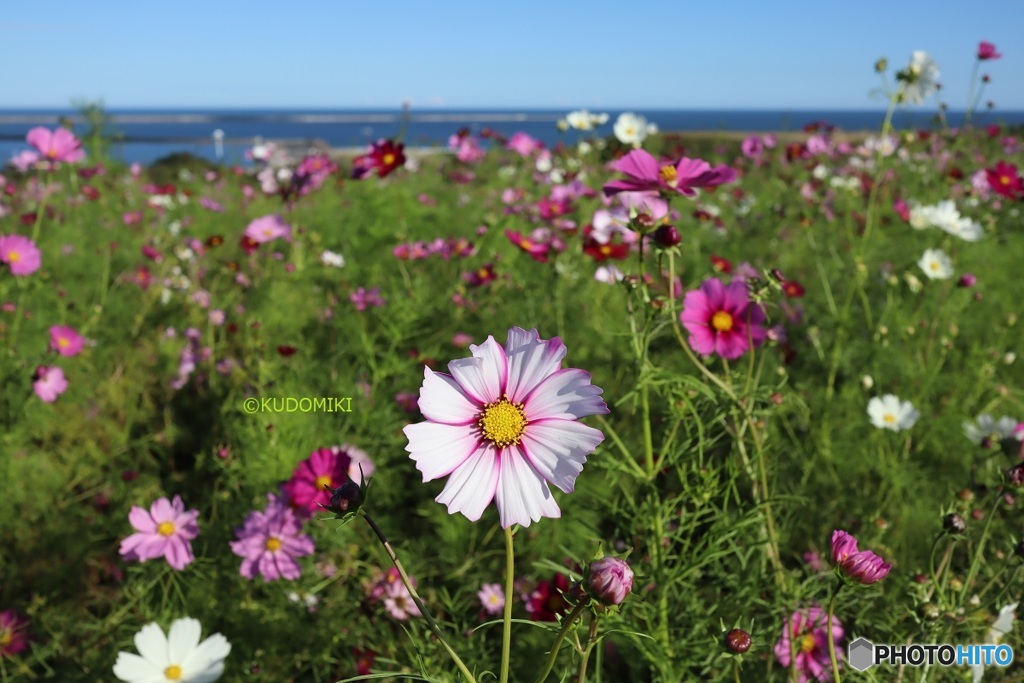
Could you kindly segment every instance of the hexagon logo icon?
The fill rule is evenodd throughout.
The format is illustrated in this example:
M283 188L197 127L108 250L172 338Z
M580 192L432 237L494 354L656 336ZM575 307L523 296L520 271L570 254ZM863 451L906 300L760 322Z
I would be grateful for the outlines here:
M851 667L858 671L863 671L874 665L874 644L864 638L859 638L850 643L848 650L848 662Z

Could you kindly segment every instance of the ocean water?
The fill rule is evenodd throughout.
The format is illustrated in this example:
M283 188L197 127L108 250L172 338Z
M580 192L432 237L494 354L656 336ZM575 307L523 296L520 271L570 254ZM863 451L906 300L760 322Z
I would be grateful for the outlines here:
M581 136L592 136L594 132L558 131L555 123L568 112L564 110L411 110L406 117L398 110L337 110L201 109L185 110L157 109L113 109L106 112L112 119L107 129L121 134L125 141L114 146L113 156L125 162L150 163L172 152L185 151L212 159L217 158L213 135L217 129L223 132L222 160L231 163L242 163L244 151L260 138L267 140L319 140L334 148L363 147L375 139L402 136L407 146L444 146L449 136L464 127L476 134L488 127L507 136L521 130L551 145L558 142L575 143ZM810 122L825 121L846 131L880 130L885 112L878 110L636 110L664 131L797 131ZM0 109L0 164L27 147L23 137L35 125L55 127L63 116L77 121L73 129L80 135L88 129L72 109ZM897 128L930 127L934 111L898 112L893 117ZM992 123L1024 125L1024 112L981 112L974 118L977 125ZM609 136L618 111L609 111L610 121L596 131ZM949 112L946 117L954 127L962 121L963 113Z

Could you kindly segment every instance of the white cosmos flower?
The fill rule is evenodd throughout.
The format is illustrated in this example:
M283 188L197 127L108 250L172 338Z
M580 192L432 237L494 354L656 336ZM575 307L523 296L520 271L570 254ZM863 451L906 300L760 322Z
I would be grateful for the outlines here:
M1015 619L1015 611L1020 603L1012 603L1001 608L997 618L986 634L986 644L994 645L998 645L1004 636L1012 632ZM972 683L980 683L983 677L985 668L984 664L972 664Z
M569 127L579 130L590 130L607 122L608 118L608 114L604 113L600 114L593 114L585 109L570 112L567 116L565 120Z
M911 61L907 68L902 72L904 82L903 93L905 102L911 104L920 104L937 90L937 84L940 73L937 65L928 53L921 51L915 51L912 55Z
M944 226L940 226L944 230L950 234L969 242L974 242L981 239L983 232L981 224L966 217L963 217L954 225L948 227Z
M624 273L618 269L615 265L611 265L607 266L599 266L595 272L594 278L596 281L608 284L614 284L620 281L624 278Z
M937 249L929 249L925 251L918 264L924 272L927 277L931 279L947 279L953 276L953 267L951 259L944 251Z
M868 402L867 412L874 427L896 431L910 429L916 422L920 414L909 401L901 401L896 395L888 394L881 397L874 397Z
M935 210L933 206L923 206L911 200L909 214L909 223L911 227L918 230L922 230L932 226L933 222L933 217Z
M648 134L649 125L644 117L630 112L625 112L620 114L615 123L613 128L615 136L621 143L634 146L638 148Z
M1017 420L1011 417L1002 417L997 420L990 414L980 414L974 422L963 422L963 429L965 436L974 443L979 445L986 439L990 439L996 443L1009 438L1016 438Z
M139 655L121 651L113 668L115 677L129 683L211 683L220 678L224 670L224 660L230 652L231 646L223 635L218 633L200 642L201 624L197 619L185 618L173 621L167 637L157 623L146 624L133 638Z
M339 253L333 252L329 250L324 250L320 257L321 263L327 266L338 268L344 267L346 262L343 256Z

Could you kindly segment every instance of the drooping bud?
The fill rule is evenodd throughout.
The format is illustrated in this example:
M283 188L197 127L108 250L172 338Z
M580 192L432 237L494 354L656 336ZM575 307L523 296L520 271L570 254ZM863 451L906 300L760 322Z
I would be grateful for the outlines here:
M967 525L964 519L961 515L955 513L951 513L944 518L944 529L951 534L962 534L966 532Z
M361 487L353 481L347 481L339 487L333 490L328 508L327 509L339 516L343 516L357 511L363 501L363 495Z

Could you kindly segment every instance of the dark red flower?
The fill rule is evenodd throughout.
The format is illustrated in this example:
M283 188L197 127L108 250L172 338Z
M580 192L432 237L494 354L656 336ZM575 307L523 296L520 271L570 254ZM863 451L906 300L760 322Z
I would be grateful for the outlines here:
M356 157L353 161L352 177L358 179L363 178L375 171L379 177L384 178L397 168L404 166L406 159L404 152L404 144L396 143L391 140L381 139L371 144L370 150L366 154Z
M788 280L782 284L783 291L788 297L795 298L799 298L803 297L805 293L805 289L798 281Z
M281 345L277 347L277 352L283 357L289 357L293 355L297 352L297 348L293 346L287 345Z
M592 257L598 262L602 262L610 259L621 260L626 259L629 255L629 245L621 242L615 243L610 242L602 244L591 238L587 238L584 242L583 251Z
M732 272L732 265L730 261L717 255L713 254L710 258L713 268L719 272L728 274Z
M478 287L483 286L497 279L494 269L494 263L487 263L474 271L470 271L462 273L462 279L468 284L473 287Z
M562 594L569 590L569 579L563 574L556 574L551 581L539 581L533 591L524 597L526 610L531 619L535 621L549 621L553 622L557 620L557 615L564 614L568 604Z
M1024 181L1018 173L1018 169L1016 165L1000 161L992 168L986 169L986 177L991 190L1010 199L1016 199L1024 195Z

